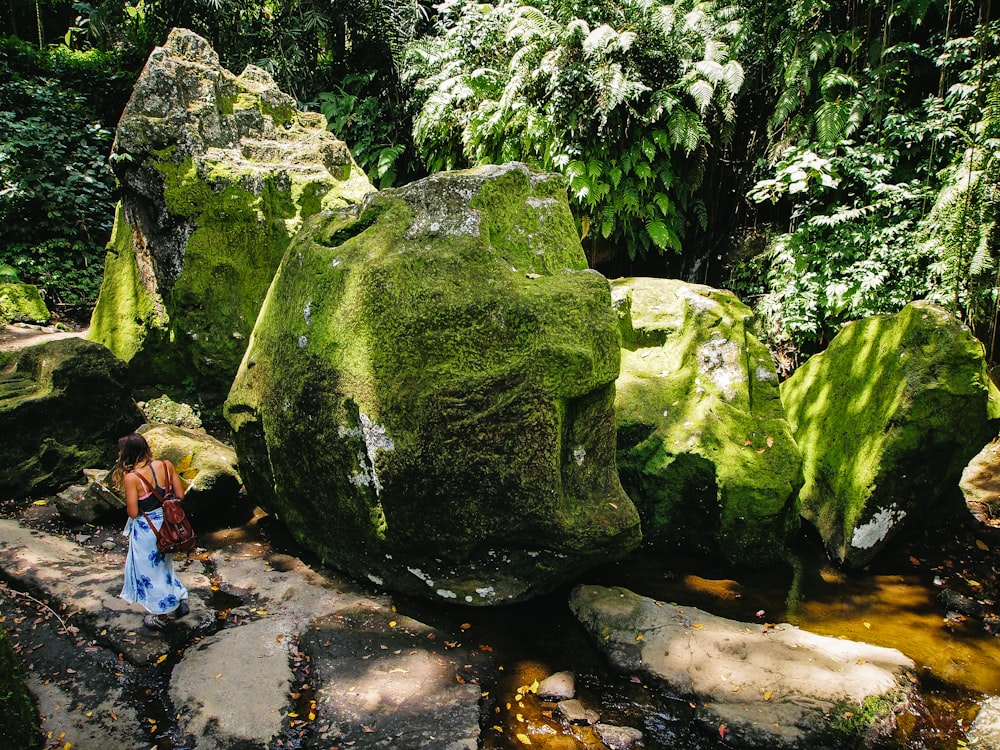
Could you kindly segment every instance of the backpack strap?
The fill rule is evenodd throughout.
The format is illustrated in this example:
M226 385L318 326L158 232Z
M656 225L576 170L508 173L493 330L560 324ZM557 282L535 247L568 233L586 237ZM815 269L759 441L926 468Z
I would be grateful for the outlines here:
M133 472L150 491L162 504L164 501L164 497L161 489L156 486L154 487L140 472ZM154 473L154 481L155 479L155 471ZM152 463L151 465L150 464L152 470Z

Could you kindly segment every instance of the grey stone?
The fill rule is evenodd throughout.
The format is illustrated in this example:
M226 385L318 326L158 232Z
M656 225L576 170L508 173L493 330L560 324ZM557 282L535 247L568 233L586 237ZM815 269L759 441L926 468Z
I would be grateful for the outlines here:
M557 705L557 709L564 719L568 724L593 725L599 720L600 716L598 712L584 706L582 702L576 699L560 701Z
M562 671L553 674L547 677L539 683L537 694L540 699L550 701L568 700L575 696L575 676L572 672L566 671Z
M832 740L846 746L895 722L895 708L905 708L914 689L913 662L897 650L813 634L784 623L771 627L733 621L693 608L659 602L624 589L580 585L571 593L570 608L617 669L628 674L640 673L664 682L669 688L698 702L698 719L713 730L725 723L731 739L743 746L791 749L814 746ZM880 707L860 728L830 721L868 700Z
M630 727L619 726L597 723L594 728L601 740L611 750L628 750L642 743L643 734L640 730Z

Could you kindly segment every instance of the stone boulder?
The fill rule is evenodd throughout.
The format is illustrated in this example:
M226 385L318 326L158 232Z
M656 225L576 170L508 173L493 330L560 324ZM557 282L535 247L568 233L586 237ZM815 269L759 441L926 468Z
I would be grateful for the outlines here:
M614 465L615 430L613 404L620 352L608 281L589 270L570 215L563 182L512 164L443 174L370 196L363 211L330 213L312 220L291 246L268 295L225 408L249 494L287 525L299 542L329 564L392 589L476 606L514 602L550 588L592 565L630 552L640 541L638 513L622 489Z
M189 430L180 426L163 424L145 424L137 430L148 442L155 458L171 460L185 484L184 507L194 523L210 521L236 525L251 516L252 508L242 491L242 481L239 474L235 450L201 430Z
M161 396L138 404L149 422L164 424L170 424L182 427L189 430L201 430L203 426L200 416L192 406L186 403L175 402L166 395Z
M895 711L910 702L914 662L894 649L813 634L786 624L771 626L733 621L693 608L660 602L624 589L582 585L571 593L570 608L615 668L626 674L640 674L659 681L697 703L697 719L713 733L722 727L726 746L748 748L780 748L858 747L894 726Z
M37 495L59 490L73 483L86 467L112 465L117 455L117 439L142 424L142 415L130 395L125 364L104 346L78 338L66 338L29 347L16 353L11 363L0 372L0 482L0 497Z
M617 461L622 484L641 514L644 545L658 549L691 551L715 556L735 564L767 564L777 559L799 523L796 493L801 481L801 457L783 413L774 363L767 350L754 335L752 312L729 292L669 279L631 278L612 281L612 293L619 320L623 350L616 397Z
M902 529L920 519L936 528L957 513L967 516L959 483L966 465L997 433L1000 410L1000 394L987 373L983 347L963 324L941 308L922 301L909 304L898 314L872 317L845 325L825 351L812 357L781 385L781 394L795 439L803 454L804 484L800 493L802 515L818 529L830 558L849 568L863 568Z
M90 339L103 343L131 366L139 383L176 384L194 381L202 388L225 395L238 366L260 306L289 240L306 217L323 209L352 203L373 188L353 160L346 145L327 131L323 115L296 110L294 99L280 91L268 73L250 64L238 77L221 66L217 54L204 39L184 29L173 29L164 45L153 50L118 124L111 162L123 190L106 261L104 281L91 321Z
M61 516L75 524L92 524L103 518L113 514L124 518L125 504L123 496L109 486L110 471L103 469L85 469L86 484L72 485L56 495L55 504Z
M0 283L0 324L15 322L42 324L48 323L51 316L36 286L30 284L14 283Z

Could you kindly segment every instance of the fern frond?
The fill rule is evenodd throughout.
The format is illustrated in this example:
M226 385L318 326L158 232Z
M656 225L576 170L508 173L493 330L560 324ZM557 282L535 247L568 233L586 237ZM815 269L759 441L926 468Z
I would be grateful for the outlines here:
M617 31L607 24L602 24L593 30L583 42L583 49L585 54L589 57L595 57L612 46L617 46L619 36Z
M842 139L849 119L850 111L849 103L845 103L834 101L824 101L817 110L815 118L816 137L821 144L832 144Z
M703 112L711 102L714 95L714 88L709 82L703 79L697 79L690 84L687 89L687 93L691 96L699 110Z

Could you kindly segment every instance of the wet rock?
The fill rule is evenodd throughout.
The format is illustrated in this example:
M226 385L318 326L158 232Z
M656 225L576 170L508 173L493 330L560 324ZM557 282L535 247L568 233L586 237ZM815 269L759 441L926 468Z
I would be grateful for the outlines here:
M599 720L600 716L598 712L587 708L578 699L562 700L557 705L557 709L567 723L574 725L593 725Z
M783 412L774 362L767 348L755 337L753 313L731 292L669 279L628 278L612 281L612 292L622 337L622 371L616 383L617 463L624 488L642 517L643 546L664 550L696 552L724 559L731 564L766 564L775 562L800 524L796 493L801 483L801 456Z
M290 246L254 330L252 342L225 406L249 494L286 524L299 543L333 566L392 590L476 607L511 603L545 592L586 568L632 551L640 541L639 518L615 471L614 385L621 353L607 280L588 269L560 179L516 163L442 174L369 197L361 213L330 212L312 220Z
M630 727L624 727L598 723L595 726L595 730L603 743L611 750L630 750L642 743L643 735L640 730Z
M973 598L965 596L955 591L948 589L944 589L937 595L936 599L949 610L974 619L982 619L987 611L986 607Z
M575 677L574 673L567 671L562 671L551 675L540 682L536 693L541 700L552 701L558 701L572 699L575 695Z
M84 468L112 464L117 454L117 437L135 429L143 419L131 396L124 363L103 346L78 338L67 338L38 344L16 352L12 362L0 374L0 496L21 497L59 491L78 480Z
M981 705L979 711L970 726L966 734L967 746L979 750L1000 750L1000 697L994 696L985 699Z
M173 29L163 46L153 49L118 123L111 164L121 185L122 199L117 210L102 286L87 336L103 343L129 364L137 383L182 385L194 378L202 392L223 399L242 357L262 301L287 244L306 217L323 210L352 203L374 189L352 158L348 146L331 135L321 114L297 110L295 99L280 91L268 72L251 64L238 76L224 68L208 41L185 29Z
M670 689L699 703L698 719L714 732L721 723L727 726L726 744L750 748L848 747L893 725L896 709L905 707L912 691L912 661L896 650L812 634L786 624L770 627L728 620L691 607L679 607L639 596L626 589L581 585L574 590L569 601L572 610L616 668L627 674L641 673L665 683Z
M983 346L962 323L940 307L921 301L911 303L895 315L876 316L845 325L825 351L812 357L781 385L781 395L795 439L803 453L802 515L818 529L830 557L851 569L866 566L903 528L920 522L937 531L958 518L968 518L959 482L967 465L996 434L1000 408L1000 394L988 375Z

